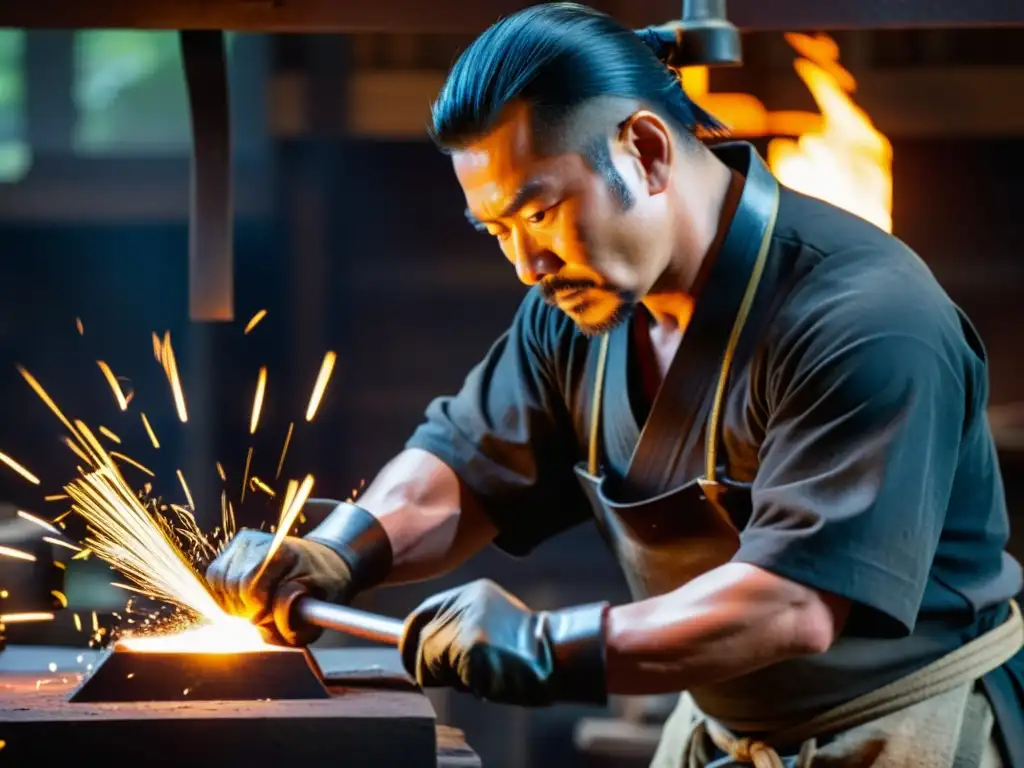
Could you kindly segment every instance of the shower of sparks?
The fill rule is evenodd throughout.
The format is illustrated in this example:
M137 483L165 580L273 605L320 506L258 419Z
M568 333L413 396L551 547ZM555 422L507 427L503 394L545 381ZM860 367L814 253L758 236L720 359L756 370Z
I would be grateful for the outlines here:
M154 448L159 450L160 444L144 412L140 412L142 422L149 438Z
M258 424L265 393L267 380L267 370L266 366L262 366L259 370L258 379L254 396L250 424L250 434L255 434Z
M258 631L244 619L231 616L222 610L209 592L205 583L181 549L175 537L176 530L166 518L151 513L125 480L114 460L114 454L107 452L86 424L79 420L71 421L61 411L35 378L22 368L20 373L71 434L81 453L86 456L89 467L81 469L81 476L71 481L65 489L72 500L72 509L86 520L88 533L83 543L87 548L128 578L134 589L181 609L193 622L198 619L231 629L232 637L258 638ZM195 534L198 530L192 514L180 507L175 507L184 534ZM92 618L94 633L100 633L98 618L93 611ZM79 550L54 538L51 542Z
M289 424L289 425L278 464L275 476L275 479L279 479L283 468L284 463L292 436L294 427L294 422Z
M84 336L84 326L81 318L76 318L76 327L79 334Z
M42 540L53 545L63 547L76 552L81 552L82 548L78 546L62 540L56 539L52 537L42 537Z
M19 366L19 373L65 427L64 443L82 460L78 476L64 487L66 493L47 496L47 500L71 499L70 509L50 522L19 511L20 516L56 536L44 536L42 541L74 551L73 559L84 559L94 554L123 575L127 583L113 582L114 586L172 606L174 613L168 616L160 609L139 615L138 630L151 634L157 626L179 631L175 637L139 637L132 628L120 641L133 650L209 650L228 652L269 649L249 620L226 613L211 595L197 565L216 556L236 534L234 507L225 490L221 495L221 524L208 538L196 521L194 501L180 469L176 471L187 500L187 506L152 497L149 481L138 492L123 478L122 465L126 463L152 477L155 473L127 455L105 449L96 434L120 444L120 438L104 426L95 433L79 419L68 419L30 372ZM313 488L314 478L308 474L302 482L288 481L271 545L260 567L259 578L287 536L303 518L301 511ZM162 338L153 333L153 353L167 376L179 420L187 423L187 411L169 331ZM307 422L314 418L337 360L335 352L326 352L306 413ZM85 519L87 533L80 546L68 542L54 525L66 526L61 520L72 512ZM253 446L249 446L241 485L242 501L247 489L277 496L273 488L258 477L251 477ZM135 393L122 387L105 362L97 361L123 412ZM266 392L267 367L260 368L249 431L255 434ZM53 613L3 614L0 621L40 621L53 619ZM91 646L110 636L110 629L100 626L96 612L92 612ZM40 480L2 452L0 460L36 485ZM279 480L295 425L289 425L275 476ZM32 553L0 546L0 556L35 561ZM145 414L140 415L154 449L160 445ZM68 597L54 589L54 602L66 607ZM266 315L265 309L251 319L246 334ZM82 618L74 613L75 628L82 632ZM124 620L115 612L114 619L133 626L135 618ZM226 483L226 473L218 461L217 472Z
M28 470L16 461L4 453L0 452L0 462L5 464L31 483L36 485L40 485L40 480Z
M336 360L336 353L332 351L328 351L325 355L306 411L305 418L307 422L311 422L313 419L322 399L335 364Z
M222 482L226 482L227 479L226 474L220 462L216 462L216 467L218 474Z
M17 549L2 545L0 545L0 557L6 557L28 561L35 562L37 558L33 554Z
M267 314L267 309L262 309L257 312L254 315L249 321L245 327L243 333L245 335L249 334L264 318Z
M23 623L54 620L54 614L47 612L26 612L24 613L0 614L0 624Z
M22 510L17 510L17 516L55 534L60 535L60 531L48 522L40 518Z
M171 341L170 332L166 331L164 336L160 352L160 361L170 384L175 405L179 420L183 423L188 423L187 411Z
M253 448L251 445L248 450L243 475L240 498L240 502L244 502L246 490L253 452Z
M281 513L278 525L273 538L261 565L251 583L258 583L268 565L272 560L284 539L293 527L302 508L309 497L314 481L313 475L307 475L302 482L297 491L293 491L294 481L290 482Z
M122 390L119 382L108 365L100 359L97 363L112 390L121 412L127 410L128 404L127 400Z
M184 491L189 507L193 509L195 508L194 502L188 486L181 470L179 469L175 472Z

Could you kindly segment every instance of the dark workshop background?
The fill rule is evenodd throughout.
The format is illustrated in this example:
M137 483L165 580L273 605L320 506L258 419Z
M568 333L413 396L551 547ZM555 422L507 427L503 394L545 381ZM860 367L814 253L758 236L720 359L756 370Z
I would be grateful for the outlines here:
M219 521L219 460L237 505L246 452L253 447L252 473L281 492L288 477L316 476L315 495L344 498L400 448L432 396L452 391L510 320L523 289L493 243L465 226L461 196L446 160L423 137L429 103L464 38L435 36L235 36L230 39L236 190L236 323L193 326L187 319L189 116L176 39L171 33L113 31L33 32L0 29L0 448L43 480L37 488L0 466L0 501L52 518L62 503L42 501L74 476L75 458L60 442L60 425L15 372L20 363L38 378L67 413L120 435L124 451L157 473L156 490L175 502L183 501L174 470L182 468L207 528ZM991 354L992 400L1009 499L1018 528L1015 552L1024 556L1024 415L1024 266L1021 204L1024 199L1024 32L1009 30L835 33L843 61L860 83L854 96L894 147L894 233L918 251L980 328ZM398 616L443 586L489 575L538 608L602 598L625 600L624 583L592 530L580 528L550 542L523 562L489 550L441 582L392 589L367 597L361 604ZM488 767L593 765L573 743L579 718L611 714L567 707L531 712L440 693L432 696L441 720L461 727ZM743 69L711 74L712 89L754 93L771 109L816 109L792 68L793 53L779 34L747 36ZM77 562L67 578L72 609L109 612L124 602L101 569ZM150 334L170 330L185 389L190 421L178 422L164 373L153 357ZM52 625L10 628L11 642L79 643L67 610ZM337 366L317 418L307 424L303 412L326 350L338 352ZM278 508L265 494L249 490L237 516L243 525L274 521ZM95 361L104 359L135 393L130 411L120 413ZM269 367L267 396L259 431L250 438L248 424L257 370ZM281 479L274 478L284 436L291 421L296 428ZM137 411L147 412L162 446L151 449ZM269 314L248 336L243 325L260 308Z

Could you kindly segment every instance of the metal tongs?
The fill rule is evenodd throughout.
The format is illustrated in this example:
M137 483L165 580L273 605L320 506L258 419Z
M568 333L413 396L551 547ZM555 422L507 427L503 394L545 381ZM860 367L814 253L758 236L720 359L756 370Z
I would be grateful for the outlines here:
M404 623L396 619L308 597L298 599L294 610L296 617L308 624L325 629L333 630L364 639L395 646L399 645L403 632Z

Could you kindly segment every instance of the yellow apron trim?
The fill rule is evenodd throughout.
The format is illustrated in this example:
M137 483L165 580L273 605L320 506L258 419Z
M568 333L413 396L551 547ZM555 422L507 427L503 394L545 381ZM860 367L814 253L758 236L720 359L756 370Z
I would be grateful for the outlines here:
M704 477L698 480L706 496L713 502L717 500L719 486L716 480L717 468L717 439L728 380L736 348L755 298L765 266L778 211L778 188L776 185L771 213L760 244L758 253L730 334L719 371L714 398L706 429ZM603 394L604 376L611 333L606 333L601 337L592 400L588 457L588 472L593 477L598 477L598 459L600 439L600 422Z

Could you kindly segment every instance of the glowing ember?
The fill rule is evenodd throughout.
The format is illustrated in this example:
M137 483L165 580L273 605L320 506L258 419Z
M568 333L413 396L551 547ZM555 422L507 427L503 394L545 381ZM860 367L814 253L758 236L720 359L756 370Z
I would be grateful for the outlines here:
M172 634L129 637L118 640L116 645L135 652L227 654L287 650L281 647L265 643L256 627L245 619L234 617L228 617L213 623L202 625Z

